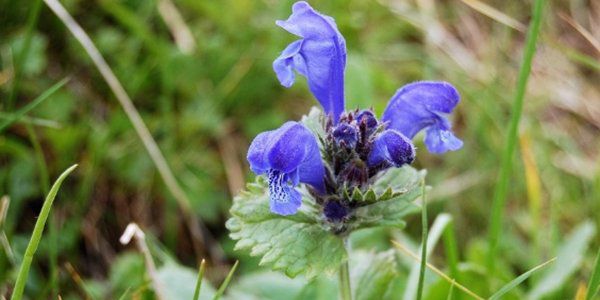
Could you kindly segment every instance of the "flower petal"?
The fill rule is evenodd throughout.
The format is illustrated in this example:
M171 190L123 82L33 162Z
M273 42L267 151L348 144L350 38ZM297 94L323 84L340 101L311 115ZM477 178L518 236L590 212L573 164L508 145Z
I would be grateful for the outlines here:
M300 63L304 63L300 55L297 55L301 48L302 40L298 40L288 45L277 59L273 63L273 68L276 74L278 79L282 85L288 88L293 84L295 80L295 76L294 69L306 69L304 65L299 67L295 62L296 60Z
M248 152L247 158L253 171L258 174L263 174L271 170L276 170L287 175L292 182L294 186L299 182L310 184L320 192L324 192L324 167L321 159L319 147L313 134L303 125L297 122L289 121L276 130L269 131L259 134L252 143Z
M407 137L411 139L420 131L426 128L430 128L426 134L425 143L429 151L433 153L441 153L451 150L456 150L462 148L462 142L451 133L451 126L445 115L451 113L455 106L459 103L460 97L456 89L450 84L446 82L427 82L417 82L406 85L397 91L390 101L383 115L382 120L389 123L388 128L394 129L399 131ZM447 132L442 137L441 132Z
M301 194L296 190L294 188L288 177L285 173L275 170L268 171L269 196L270 200L270 208L272 212L282 215L290 215L295 214L301 205Z
M374 167L383 163L388 163L396 167L400 167L406 164L410 164L414 159L416 154L413 144L409 139L399 132L395 130L386 130L378 136L374 143L368 158L368 163L370 167Z
M331 114L336 124L339 117L344 110L344 73L346 58L345 40L339 32L333 18L317 13L307 2L301 1L294 4L292 10L292 14L286 21L277 21L276 24L293 34L303 38L289 45L273 63L273 67L282 85L289 87L293 82L292 68L296 69L299 73L307 78L310 90L323 107L326 114Z
M447 130L440 129L435 127L430 127L426 132L425 140L424 141L427 148L430 153L440 154L450 150L450 151L454 151L459 149L463 147L463 142L454 135L451 131Z
M271 137L274 131L269 131L258 134L252 142L248 150L247 159L250 165L251 170L258 175L263 174L270 169L270 165L265 154L268 148L271 141Z

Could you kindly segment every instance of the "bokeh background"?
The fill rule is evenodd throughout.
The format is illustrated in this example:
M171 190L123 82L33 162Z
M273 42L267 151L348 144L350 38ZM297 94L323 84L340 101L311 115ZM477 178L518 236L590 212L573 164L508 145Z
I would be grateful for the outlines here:
M302 78L290 90L280 86L271 68L272 61L294 37L274 25L275 20L288 18L293 1L257 0L198 1L194 0L66 0L61 2L91 37L131 98L189 200L189 207L182 207L167 188L126 114L87 54L59 19L44 5L37 1L0 0L0 123L9 119L60 80L67 78L67 83L0 132L0 194L10 206L0 228L6 238L0 250L0 298L10 293L18 266L49 186L62 171L76 162L79 166L61 188L34 263L26 290L31 299L81 298L116 299L132 286L142 297L152 297L141 256L134 246L122 246L118 240L128 223L135 222L147 233L154 255L196 269L201 258L208 258L207 280L218 286L236 258L240 260L239 278L258 270L257 260L235 251L224 226L232 199L252 177L244 157L249 143L259 132L275 128L287 120L297 120L316 103ZM452 215L460 261L475 268L483 264L492 196L506 136L532 1L425 0L336 1L310 1L314 8L335 18L347 44L346 94L348 108L373 107L379 115L397 88L413 80L447 80L457 87L463 99L453 115L454 131L466 143L462 150L440 156L428 154L419 138L416 167L428 169L430 221L440 212ZM546 299L572 299L589 277L600 241L597 237L600 221L600 2L589 0L558 0L546 2L540 38L527 91L510 185L498 261L502 272L482 275L463 284L488 296L495 281L504 282L565 250L571 254L574 267ZM376 230L362 235L356 245L369 249L389 249L389 240L398 237L419 242L420 216L413 216L404 231ZM184 218L187 213L206 225L202 233L213 238L196 248L194 235ZM438 246L430 260L442 268L447 262L444 246ZM534 278L513 295L517 299L533 286ZM571 232L580 233L575 246L568 243ZM220 259L209 255L211 247L224 254Z

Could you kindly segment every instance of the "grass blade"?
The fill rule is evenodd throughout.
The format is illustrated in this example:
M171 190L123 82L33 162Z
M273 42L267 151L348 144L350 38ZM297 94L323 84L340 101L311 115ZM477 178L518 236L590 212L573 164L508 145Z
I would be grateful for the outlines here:
M125 297L129 296L129 294L131 287L128 287L125 291L121 296L119 299L119 300L123 300L128 299Z
M37 25L42 5L42 0L38 0L33 3L33 7L30 11L28 17L26 26L25 37L23 45L19 53L14 55L14 63L13 68L14 72L12 88L8 98L7 105L8 109L12 109L13 104L16 97L19 86L21 75L21 70L25 59L29 53L32 38L34 29Z
M587 294L585 300L589 300L593 299L596 294L598 293L600 286L600 251L599 249L595 262L594 269L587 287Z
M526 27L521 23L513 18L505 14L493 7L487 4L477 0L462 0L462 2L479 12L488 17L500 23L517 30L522 32L526 32Z
M175 199L180 208L193 240L194 251L198 254L202 252L201 245L205 245L213 261L222 262L224 259L224 254L219 244L209 232L204 223L191 212L191 201L186 193L180 185L161 151L125 89L91 39L83 29L73 18L61 3L57 0L43 0L46 4L63 23L85 50L115 96L128 118L163 180L168 190Z
M509 127L505 149L502 154L501 165L496 186L495 185L489 229L487 265L489 273L494 272L498 244L502 230L503 214L508 188L508 182L512 167L513 158L516 146L518 129L523 109L524 98L527 84L531 69L533 57L536 49L536 44L540 29L544 0L536 0L533 9L533 16L527 37L523 57L523 61L520 69L519 74Z
M27 276L34 256L41 239L45 225L51 209L54 200L62 183L65 179L78 165L73 165L62 173L53 185L45 200L37 220L29 243L26 250L17 278L11 300L21 300L23 295L25 284L27 280Z
M52 120L51 120L24 116L19 119L13 122L17 122L50 128L57 129L61 128L61 124L59 122ZM9 120L13 118L13 114L4 112L0 112L0 121L5 122L3 121Z
M444 248L446 254L449 272L451 277L455 279L456 281L460 281L459 273L458 269L459 257L459 252L456 238L455 233L454 222L455 221L451 220L446 227L443 234ZM452 288L452 298L460 299L458 293ZM454 288L454 283L450 286Z
M24 116L26 114L47 99L65 84L67 83L69 79L65 78L52 86L39 96L31 102L21 108L16 112L7 116L0 124L0 133L7 127Z
M204 259L202 259L199 269L198 277L197 280L194 293L193 300L198 300L199 298L201 287L205 270L205 266L206 264Z
M237 268L239 264L239 261L236 261L232 268L214 296L213 299L214 300L219 300L224 293L231 280L231 279Z
M422 212L421 216L422 222L422 243L421 254L420 269L418 285L417 291L417 295L416 299L421 300L422 296L424 282L424 278L426 269L427 251L428 227L427 207L426 200L426 191L424 179L423 178L421 183L422 187Z
M489 300L496 300L501 299L502 296L520 284L527 279L534 273L540 269L553 262L557 259L555 258L552 259L541 264L537 266L522 274L504 286L490 297Z

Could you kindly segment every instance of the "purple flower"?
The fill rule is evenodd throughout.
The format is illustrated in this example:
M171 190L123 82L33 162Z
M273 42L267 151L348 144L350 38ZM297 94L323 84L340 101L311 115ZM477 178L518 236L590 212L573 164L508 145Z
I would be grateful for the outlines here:
M369 167L374 167L379 166L382 164L388 164L397 167L412 163L416 155L414 147L411 141L401 133L392 129L388 129L378 136L374 143L368 158L368 163Z
M294 188L300 183L305 183L310 185L319 192L324 192L324 166L321 159L319 147L313 134L300 123L290 121L285 123L278 129L261 133L251 143L247 156L251 168L257 175L266 174L268 180L270 204L271 211L281 215L290 215L295 213L301 205L301 194Z
M426 129L425 138L424 142L428 150L433 153L441 153L458 150L464 143L451 132L451 125L445 115L450 114L459 101L460 97L456 89L450 84L446 82L433 82L423 81L408 84L398 90L389 103L383 114L382 120L390 123L388 128L397 130L407 137L411 139L421 130Z
M338 30L333 18L318 13L306 2L301 1L294 4L292 10L292 14L286 21L277 21L276 24L291 33L302 38L287 46L280 55L273 63L273 67L281 84L286 87L290 87L294 83L295 77L294 70L307 78L310 90L323 107L325 113L332 116L334 124L338 122L338 118L344 110L344 72L346 61L346 55L345 40Z
M278 129L259 134L251 144L247 157L252 170L257 174L267 176L271 211L281 215L290 215L296 213L302 202L301 194L295 189L298 184L303 183L311 187L311 194L318 199L323 206L323 212L328 220L343 221L353 208L344 197L348 191L357 188L364 191L371 184L373 176L390 167L400 167L413 162L416 154L412 140L417 133L425 129L425 144L431 153L440 153L461 148L463 143L453 135L447 116L459 102L459 94L453 86L444 82L416 82L407 85L398 90L389 103L380 122L371 109L344 112L344 72L346 60L345 42L332 18L318 13L307 2L301 1L293 5L291 17L284 21L277 21L277 25L301 38L288 45L273 63L273 67L282 86L289 87L295 82L296 72L306 77L311 91L323 107L324 112L331 118L322 124L325 135L318 138L323 143L320 147L314 134L300 123L289 121Z
M359 137L357 128L346 123L341 123L333 129L333 136L334 140L338 145L349 148L354 148L356 145Z

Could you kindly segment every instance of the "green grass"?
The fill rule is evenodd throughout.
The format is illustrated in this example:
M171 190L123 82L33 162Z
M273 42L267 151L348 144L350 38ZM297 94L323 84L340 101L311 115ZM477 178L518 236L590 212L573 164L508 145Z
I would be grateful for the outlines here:
M198 300L200 294L202 282L204 278L205 269L206 265L204 258L201 262L199 269L198 275L194 292L193 300Z
M53 85L35 99L17 111L8 116L5 120L0 123L0 133L9 126L23 117L29 112L48 99L63 86L70 80L66 78L58 82Z
M522 115L526 89L531 70L533 58L537 48L537 42L540 31L544 4L546 0L536 0L533 7L532 18L529 30L527 36L523 53L523 57L519 71L514 101L511 108L511 116L501 160L497 183L494 190L489 229L489 235L487 265L490 273L494 273L498 252L497 247L501 238L502 228L504 220L504 208L512 172L514 156L518 138L519 125Z
M23 259L21 263L11 298L11 300L20 300L22 299L30 268L34 257L43 234L44 229L54 201L63 182L67 177L78 165L73 165L62 173L55 182L46 197L36 222L30 241L27 246Z
M155 1L60 1L88 34L127 93L172 172L174 184L179 186L190 205L179 205L116 97L82 47L41 0L23 2L5 1L0 16L0 194L9 196L11 207L0 229L3 243L0 252L0 298L10 296L22 260L52 178L78 161L78 183L61 186L61 200L53 204L46 232L30 265L24 297L33 299L94 297L99 299L150 298L154 295L136 249L120 246L117 239L129 222L136 221L160 247L150 245L159 269L168 262L195 267L200 257L209 257L207 247L216 245L224 250L225 260L208 259L198 299L211 299L236 259L240 265L221 298L227 300L245 284L263 299L283 291L337 298L338 289L326 275L304 291L303 280L255 275L265 270L246 253L235 251L224 225L235 189L252 177L245 160L248 143L260 132L275 128L287 120L298 120L315 102L302 78L290 90L280 87L271 68L272 60L294 38L274 25L274 20L288 17L292 1L225 0L221 1L173 1L197 43L194 53L181 53ZM527 37L460 2L436 1L430 8L425 1L333 1L310 3L319 10L334 17L347 43L346 96L350 107L373 107L379 115L397 88L414 80L447 80L457 87L462 97L452 121L454 133L466 143L462 150L439 156L428 154L418 135L416 167L428 169L427 216L431 220L448 213L452 220L443 231L443 243L430 243L428 261L467 289L485 297L506 290L501 299L522 299L532 295L546 299L573 299L579 286L587 285L589 300L600 283L598 256L600 170L597 108L599 71L596 51L577 32L556 16L561 11L589 30L593 10L588 1L481 1L521 23L530 25ZM368 230L351 237L352 252L387 251L393 238L415 252L423 238L424 216L408 217L406 228ZM422 300L471 298L468 293L420 266L420 283L409 283ZM403 295L416 260L398 253L395 282L389 284L390 291ZM184 213L200 218L215 240L194 245ZM187 268L181 278L188 278L186 293L192 300L199 270ZM533 274L525 271L554 256L558 260ZM532 173L539 182L539 195L528 195ZM82 278L75 282L67 264ZM519 137L530 142L519 149ZM530 172L532 161L538 172Z

